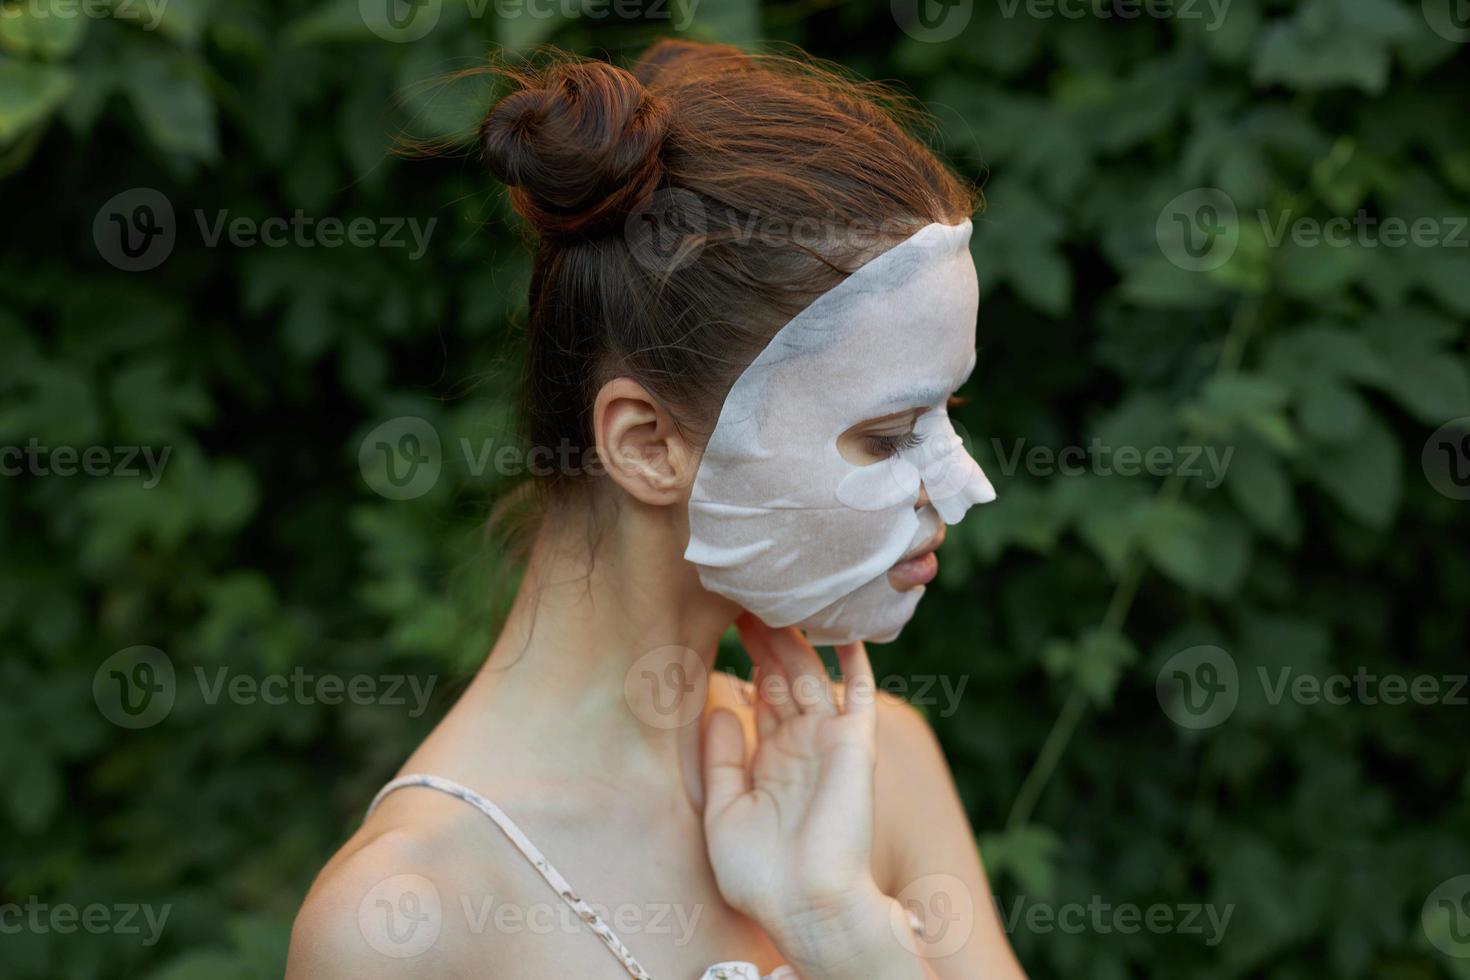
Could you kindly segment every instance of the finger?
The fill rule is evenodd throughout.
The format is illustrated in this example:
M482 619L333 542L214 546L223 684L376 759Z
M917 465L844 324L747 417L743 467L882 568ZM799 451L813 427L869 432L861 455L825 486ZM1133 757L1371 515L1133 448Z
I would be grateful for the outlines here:
M763 742L772 736L779 724L779 718L772 707L762 695L762 684L769 673L757 667L753 676L755 725L758 738Z
M735 714L727 709L721 708L714 712L707 723L704 741L705 814L719 814L751 788L745 760L745 738L742 726Z
M779 661L773 654L769 640L770 629L752 616L745 614L736 620L736 626L743 643L757 665L760 674L757 686L758 704L763 702L767 710L777 723L799 715L799 709L792 697L789 680Z
M801 712L793 696L790 682L783 671L773 666L762 670L760 686L758 694L768 713L779 723L798 716Z
M875 677L864 643L860 642L838 646L836 650L843 675L843 692L844 714L863 718L866 727L871 731L876 731L877 705L877 693Z
M824 664L814 648L794 626L776 630L769 630L768 640L772 654L790 681L794 699L799 710L803 713L833 715L837 713L830 680Z

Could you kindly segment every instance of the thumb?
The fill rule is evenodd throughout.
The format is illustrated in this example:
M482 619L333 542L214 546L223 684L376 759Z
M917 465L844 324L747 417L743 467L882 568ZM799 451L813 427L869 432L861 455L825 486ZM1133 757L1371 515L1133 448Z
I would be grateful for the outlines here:
M742 725L733 712L722 708L713 713L706 727L704 739L703 764L705 787L705 817L717 815L751 789L745 755L745 737Z

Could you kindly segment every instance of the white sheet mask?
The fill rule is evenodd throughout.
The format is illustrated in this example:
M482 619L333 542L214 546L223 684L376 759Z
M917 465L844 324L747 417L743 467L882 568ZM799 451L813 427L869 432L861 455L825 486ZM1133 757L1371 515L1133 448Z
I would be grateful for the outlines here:
M968 250L971 223L930 225L869 261L787 323L737 379L728 394L697 470L689 504L690 540L684 556L697 566L703 587L734 601L774 628L797 624L815 644L892 640L912 616L924 588L899 592L888 582L887 570L936 535L940 521L956 524L973 504L994 500L995 491L956 433L946 412L947 397L962 385L975 365L977 274ZM910 409L924 409L914 428L919 443L877 463L858 465L839 454L838 437L858 423ZM917 508L921 483L931 503Z

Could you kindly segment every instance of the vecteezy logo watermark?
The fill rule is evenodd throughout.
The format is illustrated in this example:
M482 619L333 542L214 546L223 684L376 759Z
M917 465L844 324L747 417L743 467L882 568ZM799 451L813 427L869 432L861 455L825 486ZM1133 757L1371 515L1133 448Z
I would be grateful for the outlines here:
M1156 239L1162 253L1172 264L1189 271L1208 271L1224 265L1235 252L1239 239L1238 216L1233 200L1221 190L1214 188L1196 188L1178 195L1165 205L1157 218L1155 227Z
M1027 449L1027 440L1019 438L1009 452L1001 438L992 439L992 447L1004 476L1011 477L1023 464L1027 473L1036 477L1094 475L1131 477L1145 474L1160 477L1176 474L1192 478L1203 478L1206 489L1215 489L1222 485L1236 447L1226 447L1223 452L1212 446L1155 446L1147 448L1105 445L1101 438L1094 438L1087 447L1076 445L1055 449L1045 446L1033 446Z
M0 935L15 935L20 933L69 935L79 931L95 935L143 936L141 946L150 947L158 942L172 909L171 903L158 906L144 903L92 903L82 906L66 903L48 903L31 894L24 904L14 902L0 903Z
M1422 0L1422 12L1426 22L1435 33L1449 41L1457 43L1470 43L1470 0Z
M961 879L951 874L929 874L916 879L900 890L890 914L890 926L901 945L913 955L936 959L951 956L967 944L976 926L976 906L973 894Z
M173 447L123 446L46 446L33 436L25 446L0 446L0 477L18 477L24 475L40 477L71 477L79 474L91 477L110 477L134 478L145 475L138 465L140 460L146 469L146 477L141 484L144 489L152 489L159 485Z
M390 500L406 500L421 497L436 485L442 471L442 448L437 430L425 419L414 416L403 416L384 422L366 435L359 447L359 468L365 481L373 491Z
M702 658L695 650L679 645L665 645L649 651L637 659L625 674L624 697L631 711L642 722L654 728L668 730L682 728L698 720L703 713L708 695L709 671Z
M439 892L432 881L418 874L399 874L379 882L365 894L358 907L358 923L361 934L373 949L388 957L404 959L421 955L435 944L443 928L443 908Z
M423 496L436 486L446 463L459 467L469 476L478 479L489 473L507 477L523 476L602 476L607 470L595 446L579 447L564 437L557 446L527 447L514 440L499 444L493 436L475 441L465 436L457 440L458 453L443 451L441 438L433 425L419 416L403 416L384 422L368 433L359 445L358 464L364 480L373 491L391 500L406 500Z
M624 227L625 238L635 261L648 271L661 275L668 275L696 261L706 244L708 225L706 213L701 199L693 193L679 188L664 188L654 193L647 202L631 211L625 220Z
M1234 660L1226 650L1214 646L1203 645L1186 649L1169 658L1160 669L1156 679L1156 693L1162 709L1171 720L1185 729L1207 729L1223 723L1235 711L1240 692L1238 671Z
M1261 666L1253 674L1266 703L1274 707L1287 700L1303 706L1328 705L1398 706L1408 704L1459 707L1470 705L1470 674L1429 675L1377 674L1360 665L1351 673L1318 674L1301 672L1291 665ZM1232 655L1217 646L1197 646L1174 655L1160 669L1156 683L1159 702L1167 716L1182 727L1192 729L1213 728L1228 719L1238 704L1243 684Z
M1446 955L1456 958L1470 958L1470 873L1445 880L1428 896L1421 912L1421 925L1429 942Z
M1113 903L1093 895L1086 903L1076 902L1057 904L1028 901L1025 896L1017 896L1008 910L998 897L995 904L1003 927L1008 934L1013 934L1023 921L1027 931L1038 934L1056 932L1074 935L1091 932L1098 935L1147 933L1203 936L1206 947L1215 947L1223 940L1235 907L1233 903L1222 906L1198 903L1136 905L1132 903Z
M358 4L360 16L364 24L373 34L386 41L397 43L409 43L423 38L438 24L442 11L442 0L359 0Z
M464 931L477 936L492 932L501 935L585 935L588 926L581 913L588 910L618 935L658 935L678 949L688 945L696 934L705 906L664 903L624 904L610 907L592 903L576 908L567 901L555 900L520 903L504 901L491 894L443 895L431 880L418 874L405 873L386 878L369 889L358 905L358 922L361 933L373 949L398 960L419 956L434 946L450 916L462 915Z
M1423 449L1421 460L1426 477L1433 488L1446 497L1456 500L1470 500L1470 417L1463 417L1447 423L1430 436Z
M367 675L314 674L299 666L287 674L253 675L233 672L225 665L208 670L196 665L190 673L205 705L214 706L224 700L239 706L300 704L410 706L409 717L420 717L427 709L437 678L395 674ZM93 674L93 697L102 715L114 724L131 730L154 726L168 717L176 702L178 679L173 661L162 650L148 646L134 646L109 656Z
M341 247L407 249L410 262L423 257L438 221L437 217L422 222L416 217L314 217L297 208L290 216L273 216L262 219L246 216L232 216L228 209L217 209L212 215L196 208L193 213L202 244L213 249L224 243L236 248L336 248ZM167 260L177 242L178 231L172 204L159 190L144 187L121 192L105 202L93 222L93 236L100 255L115 267L128 272L150 271Z
M93 239L100 255L115 268L130 272L141 272L156 268L166 260L174 248L177 232L172 204L165 195L153 188L141 187L120 192L103 204L93 221Z
M107 720L122 728L141 729L155 725L168 715L174 704L176 693L176 677L172 661L160 649L140 645L121 650L107 658L99 667L93 677L93 696L100 712Z
M916 40L928 43L941 43L955 39L968 25L974 12L974 0L891 0L891 8L893 16L900 29Z
M1264 209L1256 209L1255 218L1265 245L1273 250L1288 242L1298 248L1330 247L1393 248L1470 248L1470 217L1463 215L1421 216L1411 220L1396 216L1378 217L1361 208L1351 217L1340 215L1321 219L1285 209L1273 216ZM1196 188L1178 195L1163 208L1156 221L1156 239L1162 253L1173 264L1188 271L1210 271L1227 263L1238 246L1240 217L1232 200L1217 188Z

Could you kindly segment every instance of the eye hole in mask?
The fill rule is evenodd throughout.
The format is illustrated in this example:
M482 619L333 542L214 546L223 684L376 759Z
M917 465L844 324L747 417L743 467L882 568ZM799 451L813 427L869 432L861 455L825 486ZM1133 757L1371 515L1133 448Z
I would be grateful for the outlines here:
M917 449L924 441L926 433L918 428L918 420L929 409L917 408L908 411L862 422L842 434L838 440L838 451L843 458L855 465L873 465L906 451ZM950 395L945 408L951 409L967 403L968 399L957 395ZM901 427L897 422L907 422Z

